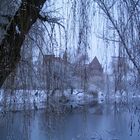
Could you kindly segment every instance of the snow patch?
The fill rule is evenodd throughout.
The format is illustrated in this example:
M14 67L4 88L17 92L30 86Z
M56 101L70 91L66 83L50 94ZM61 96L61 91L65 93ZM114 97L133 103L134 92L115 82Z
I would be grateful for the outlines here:
M21 31L20 31L18 26L16 24L16 32L17 34L21 34Z

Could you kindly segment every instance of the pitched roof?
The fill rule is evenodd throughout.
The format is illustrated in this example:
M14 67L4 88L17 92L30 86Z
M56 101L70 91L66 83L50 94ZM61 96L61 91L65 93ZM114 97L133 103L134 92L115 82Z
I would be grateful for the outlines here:
M96 56L95 56L91 63L90 62L89 67L97 70L102 70L102 67Z

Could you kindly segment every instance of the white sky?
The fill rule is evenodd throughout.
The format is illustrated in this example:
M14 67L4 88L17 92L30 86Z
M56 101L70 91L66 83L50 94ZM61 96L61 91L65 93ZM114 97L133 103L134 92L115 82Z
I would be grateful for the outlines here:
M89 42L90 48L90 50L88 51L90 59L91 62L96 55L97 57L104 68L109 68L109 65L111 61L111 57L115 55L117 51L116 47L115 49L115 44L111 44L110 42L107 46L107 43L103 42L103 40L96 36L102 36L103 30L104 30L103 27L106 22L106 19L102 16L104 15L99 15L99 14L97 11L95 15L93 18L91 17L92 22L91 31L91 35L89 36L90 40ZM71 24L71 20L69 16L68 16L71 11L70 6L71 8L71 1L67 0L54 0L54 5L53 4L53 0L52 1L52 5L54 6L51 6L50 9L52 9L52 7L55 9L59 9L58 12L59 13L53 13L53 16L64 17L63 23L66 28L67 26L68 32L68 40L69 44L68 47L71 46L69 47L74 46L72 45L76 43L73 40L72 42L72 37ZM55 54L59 54L61 50L63 53L65 49L65 45L62 40L63 40L65 36L63 31L61 34L62 35L62 39L61 40L62 46L58 45L58 47L56 46L54 50L57 53ZM58 27L56 29L56 38L59 45L60 43L60 37ZM106 29L105 33L109 34L109 31L107 30ZM79 35L75 35L75 39L77 36ZM78 32L74 33L77 34L77 33ZM107 65L108 67L105 66ZM71 49L72 51L72 48Z

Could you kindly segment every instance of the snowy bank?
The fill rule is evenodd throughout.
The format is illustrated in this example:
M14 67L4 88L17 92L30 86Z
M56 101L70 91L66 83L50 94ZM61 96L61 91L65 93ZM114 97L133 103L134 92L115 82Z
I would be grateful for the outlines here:
M62 91L58 90L55 91L55 92L51 90L50 91L40 90L13 90L15 91L7 90L0 90L0 110L8 110L6 111L12 110L37 109L46 108L47 104L51 102L54 106L60 104L73 107L73 108L76 107L83 105L89 104L93 102L94 101L103 100L104 98L103 94L100 92L99 91L98 95L94 95L94 91L93 93L89 92L85 92L82 90L74 89L76 90L71 91L71 89L70 89ZM100 101L99 103L101 103Z

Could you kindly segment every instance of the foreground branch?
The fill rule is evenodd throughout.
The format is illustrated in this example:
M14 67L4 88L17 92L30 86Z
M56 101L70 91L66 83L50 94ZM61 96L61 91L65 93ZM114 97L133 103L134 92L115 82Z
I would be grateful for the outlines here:
M136 63L135 58L134 59L130 52L128 48L124 38L119 29L116 23L115 22L115 21L112 17L108 8L104 2L103 0L98 0L97 3L99 6L103 11L106 15L112 24L118 35L123 46L125 50L127 55L128 55L129 60L132 62L138 73L140 76L140 69L138 64ZM133 10L135 11L135 9L139 2L139 0L135 3L134 8ZM129 21L130 19L131 17L132 19L132 17L134 13L134 11L133 14L130 16Z
M39 16L39 13L43 6L46 0L22 0L21 5L18 10L13 17L11 17L9 25L8 25L6 30L6 34L0 45L0 87L1 87L8 76L16 67L16 66L20 59L20 53L21 47L25 39L26 33L27 35L31 27L36 21Z

